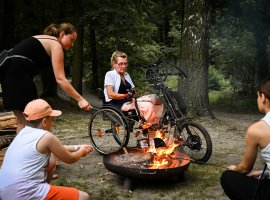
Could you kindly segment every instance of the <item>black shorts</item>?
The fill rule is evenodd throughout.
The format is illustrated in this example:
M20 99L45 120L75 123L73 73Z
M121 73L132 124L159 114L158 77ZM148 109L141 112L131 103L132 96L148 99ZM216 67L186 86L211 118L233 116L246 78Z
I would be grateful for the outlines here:
M27 103L33 100L38 98L38 93L35 84L33 80L36 74L34 67L35 67L32 63L27 60L19 58L16 58L9 61L6 65L1 71L0 79L2 91L3 104L4 110L18 110L23 111Z

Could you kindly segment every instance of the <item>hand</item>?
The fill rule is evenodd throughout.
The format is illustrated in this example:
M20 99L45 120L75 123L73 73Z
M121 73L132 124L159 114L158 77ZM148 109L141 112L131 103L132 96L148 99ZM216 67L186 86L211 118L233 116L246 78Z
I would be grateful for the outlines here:
M249 176L256 178L259 178L262 172L261 170L259 171L252 171L248 174L246 175Z
M236 166L235 165L231 165L227 167L229 170L234 170L235 171Z
M83 151L83 153L82 157L86 156L88 154L92 151L93 151L93 147L89 145L83 144L85 145L78 145L79 149L79 150Z
M130 101L132 100L135 94L135 90L130 90L125 94L125 98Z
M83 98L81 98L78 102L78 106L82 109L87 110L89 110L93 107L87 102L89 101L87 101Z

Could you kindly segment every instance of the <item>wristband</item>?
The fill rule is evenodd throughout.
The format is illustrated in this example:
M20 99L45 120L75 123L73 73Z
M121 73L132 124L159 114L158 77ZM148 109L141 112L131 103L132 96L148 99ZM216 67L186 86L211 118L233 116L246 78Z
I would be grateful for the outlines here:
M125 99L129 96L127 92L124 96L125 98Z
M74 145L74 151L77 151L78 150L78 146L76 145Z

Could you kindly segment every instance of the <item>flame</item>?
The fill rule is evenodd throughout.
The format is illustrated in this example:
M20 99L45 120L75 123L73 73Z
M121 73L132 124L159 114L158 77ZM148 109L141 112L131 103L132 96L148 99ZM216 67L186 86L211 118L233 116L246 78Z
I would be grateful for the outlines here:
M157 153L155 146L150 146L147 151L147 152L152 153Z
M158 130L156 131L155 132L155 138L159 138L164 139L165 137L165 136L164 132Z
M174 153L175 148L181 144L179 143L173 142L173 143L168 146L169 147L165 147L155 148L156 152L157 153L153 154L152 160L148 167L150 169L163 169L175 167L179 166L181 163L182 162L177 159L174 159L175 156ZM148 152L151 152L149 148Z
M158 148L157 151L157 156L160 156L165 154L169 155L173 153L174 149L178 146L180 145L176 143L172 143L169 147L165 148Z

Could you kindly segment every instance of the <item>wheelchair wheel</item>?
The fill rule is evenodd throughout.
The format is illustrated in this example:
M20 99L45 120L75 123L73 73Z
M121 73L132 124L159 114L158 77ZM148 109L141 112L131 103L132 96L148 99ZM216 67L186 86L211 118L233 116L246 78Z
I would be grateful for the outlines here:
M189 121L183 121L178 123L176 127L177 127L174 133L174 136L180 141L182 141L182 145L179 148L187 154L190 158L196 162L201 163L201 164L207 162L211 156L212 152L212 142L209 134L207 130L201 125L195 122Z
M117 109L112 107L103 107L94 113L91 117L89 123L89 134L90 140L93 146L100 154L105 155L119 150L128 144L130 134L128 125L126 121L123 113Z

